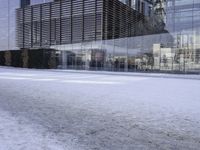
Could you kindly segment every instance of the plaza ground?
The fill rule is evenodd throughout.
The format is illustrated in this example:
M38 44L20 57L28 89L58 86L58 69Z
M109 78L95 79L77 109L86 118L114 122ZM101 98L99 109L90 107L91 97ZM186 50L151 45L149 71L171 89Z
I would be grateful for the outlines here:
M43 70L36 70L9 68L0 67L0 150L198 150L200 146L200 77L197 75L166 75L154 74L120 73L104 73L81 71Z

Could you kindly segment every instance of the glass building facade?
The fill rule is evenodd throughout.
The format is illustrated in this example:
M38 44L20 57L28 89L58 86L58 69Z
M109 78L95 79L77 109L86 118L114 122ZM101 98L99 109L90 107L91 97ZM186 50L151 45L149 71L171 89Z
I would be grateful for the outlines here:
M129 6L131 10L127 9L123 10L119 9L114 5L108 9L109 13L112 12L120 12L125 15L120 18L126 18L129 14L134 12L134 15L130 15L129 19L133 19L133 24L126 22L128 19L124 19L125 25L116 25L116 22L120 22L118 17L121 15L110 15L107 21L102 20L96 21L93 25L91 20L83 21L80 24L73 18L74 24L68 23L71 22L66 20L62 23L62 16L56 16L56 14L63 11L59 9L49 16L50 18L54 15L54 19L59 21L58 25L55 20L51 23L51 28L48 29L49 31L34 33L38 29L42 28L42 23L37 25L37 27L33 31L34 23L29 21L31 29L25 31L29 33L26 37L32 37L29 34L33 34L35 38L44 43L49 43L44 46L40 44L36 47L33 47L29 41L27 42L30 46L26 46L15 43L16 40L19 41L19 36L15 37L15 30L17 30L15 22L20 20L15 19L15 9L19 7L19 2L9 4L8 0L0 0L2 9L0 9L0 19L2 23L0 25L0 50L15 49L28 49L33 50L39 48L56 50L56 55L53 56L59 60L56 68L71 69L96 70L121 71L140 71L173 72L200 72L200 0L121 0L120 3ZM88 24L84 26L87 30L80 30L80 35L75 34L76 38L81 37L81 40L74 42L73 41L66 43L61 41L66 38L72 33L63 32L70 28L76 31L79 31L79 26L83 26L86 22ZM31 2L33 9L37 9L37 7L47 7L52 8L53 3L59 3L60 0L53 1L33 0ZM97 24L103 28L98 30L98 34L103 36L102 37L90 39L86 41L82 40L83 32L86 37L89 37L89 32L93 33L93 27L95 28ZM46 40L50 35L54 37L54 41L60 40L58 43ZM28 12L29 6L19 10L18 11L24 10ZM59 29L59 35L51 31ZM113 33L106 38L102 34ZM77 14L69 14L73 17L77 17ZM82 10L88 9L83 4ZM49 18L43 18L43 20L50 21ZM103 29L104 23L107 28ZM102 9L102 17L103 16L104 9ZM113 0L113 2L117 2L119 0ZM108 5L112 5L111 0ZM120 8L125 7L120 4ZM71 0L62 0L66 2ZM96 11L92 12L96 15ZM64 11L62 15L66 15ZM66 29L62 28L62 24ZM44 23L44 26L49 25ZM25 30L20 27L20 30ZM81 0L74 0L73 2L77 1ZM49 2L51 6L48 6ZM102 5L102 8L106 7ZM20 35L20 32L16 33Z
M61 50L60 67L64 68L75 69L107 70L112 71L150 71L173 72L200 72L200 0L161 0L157 3L149 4L143 7L148 8L152 10L151 15L154 20L154 24L159 24L160 27L163 26L166 32L164 33L159 33L114 39L88 42L66 45L56 45L51 47L56 49ZM134 9L138 9L143 10L134 5ZM144 12L149 12L148 9ZM138 5L142 7L142 4ZM140 31L140 28L136 29Z

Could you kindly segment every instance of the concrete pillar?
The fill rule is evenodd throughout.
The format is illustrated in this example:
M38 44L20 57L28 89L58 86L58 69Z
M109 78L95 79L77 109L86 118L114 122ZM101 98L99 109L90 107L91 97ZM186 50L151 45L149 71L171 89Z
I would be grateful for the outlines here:
M12 62L11 57L11 52L9 51L5 51L4 58L5 56L5 65L7 66L11 66Z
M67 51L62 51L62 63L61 66L62 64L62 69L67 69Z
M21 55L22 59L22 67L24 68L28 68L28 59L29 61L28 50L27 49L23 49L21 54L22 56Z

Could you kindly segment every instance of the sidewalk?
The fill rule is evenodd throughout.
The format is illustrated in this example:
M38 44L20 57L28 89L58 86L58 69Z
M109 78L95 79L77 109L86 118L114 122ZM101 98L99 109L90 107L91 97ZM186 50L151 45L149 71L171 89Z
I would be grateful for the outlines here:
M89 74L106 75L110 75L127 76L134 76L145 77L162 78L172 78L183 79L187 79L200 80L200 74L175 74L159 73L152 73L148 72L144 73L136 72L119 72L103 71L96 71L80 70L67 70L55 69L51 69L51 71L58 72L75 73Z
M24 70L35 71L45 71L52 72L69 73L74 73L87 74L104 75L109 75L126 76L148 77L157 78L170 78L185 79L200 80L200 74L178 74L156 73L152 73L148 72L144 73L138 72L119 72L103 71L99 71L81 70L71 70L53 69L36 69L20 68L10 67L0 66L0 70L2 67L2 69L17 70L21 70L26 71Z

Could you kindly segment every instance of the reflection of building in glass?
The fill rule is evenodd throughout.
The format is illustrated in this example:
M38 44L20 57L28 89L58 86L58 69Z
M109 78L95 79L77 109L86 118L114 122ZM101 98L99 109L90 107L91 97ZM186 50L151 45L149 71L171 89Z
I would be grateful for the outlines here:
M11 38L0 37L0 42L4 41L4 48L0 47L1 50L17 49L14 43L10 44L13 39L11 32L17 30L17 48L22 50L23 62L28 64L23 66L29 66L30 60L40 56L45 57L46 63L58 68L103 70L118 71L149 71L200 72L200 3L196 0L192 1L180 0L72 0L30 0L30 4L27 0L22 1L20 9L20 1L13 9L14 11L17 7L17 27L9 22L15 21L15 17L6 22L7 18L0 16L0 20L4 20L6 30L0 29L0 35L4 34ZM6 59L11 58L11 54L6 54ZM39 54L34 54L39 50L43 52ZM10 11L9 6L6 12ZM7 5L7 0L3 0ZM1 59L3 54L0 54Z

